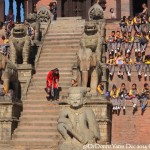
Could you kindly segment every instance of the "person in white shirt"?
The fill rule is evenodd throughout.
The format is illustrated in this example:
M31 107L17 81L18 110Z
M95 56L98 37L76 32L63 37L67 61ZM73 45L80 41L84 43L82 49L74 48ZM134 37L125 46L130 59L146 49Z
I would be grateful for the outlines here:
M113 8L110 8L111 17L110 15L111 19L116 19L116 15Z

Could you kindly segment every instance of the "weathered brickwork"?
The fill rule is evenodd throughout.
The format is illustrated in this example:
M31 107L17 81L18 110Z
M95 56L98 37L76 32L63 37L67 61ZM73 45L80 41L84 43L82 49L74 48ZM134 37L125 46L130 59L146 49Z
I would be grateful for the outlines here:
M1 1L0 2L0 22L3 22L4 20L4 11L5 13L4 8L4 4L3 0Z
M117 13L116 7L117 9L116 4L117 6L117 0L106 0L107 4L106 2L106 10L104 11L104 15L106 19L110 19L110 8L114 8L115 12ZM129 16L130 14L130 7L131 3L130 0L122 0L121 3L121 16Z
M132 104L129 100L129 103L127 103L128 107L126 107L126 115L123 115L122 110L119 116L117 114L113 114L112 119L112 143L119 144L127 144L125 143L132 144L149 144L150 142L149 135L150 137L150 130L149 126L150 122L150 107L147 107L147 108L143 115L141 115L141 109L142 108L138 107L138 111L133 115L132 110L133 112L133 109L131 105Z

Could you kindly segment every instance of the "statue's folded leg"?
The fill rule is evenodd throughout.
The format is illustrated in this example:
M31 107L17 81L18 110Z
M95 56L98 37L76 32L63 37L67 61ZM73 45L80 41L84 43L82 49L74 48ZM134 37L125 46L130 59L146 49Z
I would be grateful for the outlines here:
M26 41L23 48L23 64L28 64L29 55L30 49L30 45L31 43L29 39L26 39Z
M16 64L14 63L17 63L17 58L16 54L17 56L16 50L13 44L9 44L11 45L10 48L10 61L11 59L12 63Z

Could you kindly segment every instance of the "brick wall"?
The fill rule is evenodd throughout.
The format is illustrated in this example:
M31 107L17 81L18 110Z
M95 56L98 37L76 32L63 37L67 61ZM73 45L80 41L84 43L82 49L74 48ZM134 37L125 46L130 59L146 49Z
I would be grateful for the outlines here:
M150 107L147 107L147 108L143 115L141 115L141 109L142 108L138 107L138 111L133 115L132 113L133 107L132 109L132 104L130 101L127 103L128 107L126 109L126 115L123 115L122 111L119 116L117 114L113 114L112 121L112 143L115 144L149 144L150 142L150 138L149 140L150 134L150 126L149 128L150 120Z
M106 2L106 10L104 11L104 15L106 19L110 19L110 8L114 8L114 9L117 14L116 5L116 1L118 0L106 0L107 4ZM129 16L130 12L130 2L131 4L130 0L121 0L121 16Z
M4 1L0 1L0 12L1 10L0 15L0 22L3 22L4 20L4 11L5 13L4 8Z

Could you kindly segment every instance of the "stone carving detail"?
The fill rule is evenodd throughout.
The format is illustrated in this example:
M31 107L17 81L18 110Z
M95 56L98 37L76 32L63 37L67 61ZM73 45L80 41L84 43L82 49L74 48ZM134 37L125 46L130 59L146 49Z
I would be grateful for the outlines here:
M38 17L38 18L42 24L44 22L45 23L49 22L50 18L50 14L51 14L49 9L45 7L41 7L38 11L37 13Z
M98 20L103 19L103 14L104 16L103 12L103 8L97 3L95 3L89 10L88 12L89 20Z
M19 64L23 63L24 64L28 64L30 51L31 43L30 35L29 37L27 33L27 28L22 24L15 24L15 26L12 30L11 35L9 40L10 42L10 58L13 63L16 64L16 63Z
M86 88L80 87L73 87L69 89L68 105L69 103L70 107L66 108L63 109L59 116L58 123L58 130L62 136L63 138L61 142L60 141L58 150L79 150L83 149L83 146L87 144L95 144L100 138L100 133L94 112L90 108L82 106L84 104L86 99L85 98Z
M35 33L34 40L36 42L40 41L40 22L38 18L36 13L31 14L33 13L29 13L27 19L26 18L27 21L34 30Z
M10 84L11 86L14 94L14 98L17 99L18 97L18 75L16 67L15 68L14 64L11 64L13 63L0 53L0 77L4 82L4 84L6 88L6 92L8 92L10 89Z

